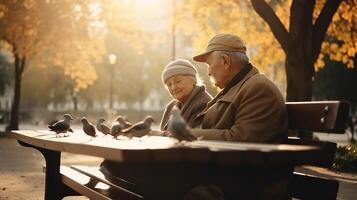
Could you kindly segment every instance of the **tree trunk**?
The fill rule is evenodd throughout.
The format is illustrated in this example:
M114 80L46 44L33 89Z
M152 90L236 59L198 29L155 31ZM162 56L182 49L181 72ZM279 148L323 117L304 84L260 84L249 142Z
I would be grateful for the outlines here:
M141 86L139 92L139 98L140 96L139 100L139 104L140 108L139 107L140 111L140 117L143 117L143 100L144 102L143 97L144 99L143 95L144 97L143 90L143 86Z
M78 111L78 99L77 94L72 88L70 92L70 93L73 105L73 109L74 111Z
M19 55L16 54L14 55L15 59L14 68L15 66L14 74L15 78L14 91L14 96L11 110L10 123L8 127L7 126L7 131L12 130L18 130L19 126L19 110L20 102L21 90L22 76L25 65L25 57L21 58L20 59Z
M312 96L312 81L313 73L311 73L311 69L310 67L306 67L306 64L302 62L295 63L290 60L294 60L297 58L290 58L294 56L295 55L290 55L290 57L287 57L285 67L287 79L287 88L286 101L310 101Z
M78 100L76 96L73 96L72 98L73 104L74 108L73 106L74 111L78 111Z
M285 67L287 79L287 92L286 101L310 101L312 96L312 78L314 74L314 65L313 67L315 61L312 57L313 47L312 48L313 33L312 14L314 7L314 1L293 1L291 8L290 24L289 30L290 40L287 46L286 53L286 60Z

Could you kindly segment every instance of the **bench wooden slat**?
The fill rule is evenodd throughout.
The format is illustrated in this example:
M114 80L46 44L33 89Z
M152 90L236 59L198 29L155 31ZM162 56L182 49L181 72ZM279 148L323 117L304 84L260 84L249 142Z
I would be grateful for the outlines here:
M70 168L65 166L61 166L60 170L62 182L66 185L74 190L79 193L86 196L91 199L105 200L109 200L112 199L108 197L102 194L101 194L100 190L94 188L100 182L96 181L93 181L90 177L76 171Z
M339 183L337 180L323 178L315 176L303 174L303 173L294 172L293 176L288 188L289 192L294 198L303 199L326 199L324 200L336 199L338 191Z
M100 172L99 167L90 167L86 166L73 165L71 168L85 175L95 179L117 189L119 191L120 191L127 196L125 199L143 199L143 196L140 195L125 188L131 188L135 186L134 184L129 182L122 179L120 179L120 182L126 185L122 187L113 183L107 179L106 178L102 172Z
M337 148L337 144L332 142L325 141L321 141L306 139L302 139L295 137L289 137L286 141L285 143L289 144L298 145L304 145L317 146L320 148L320 152L315 154L316 155L309 154L311 155L305 155L311 157L311 162L307 165L309 165L328 168L332 167L336 150Z
M319 132L334 133L338 133L342 134L345 133L347 119L350 106L348 102L334 101L317 101L313 102L286 102L288 112L289 120L289 129L298 130L303 130Z

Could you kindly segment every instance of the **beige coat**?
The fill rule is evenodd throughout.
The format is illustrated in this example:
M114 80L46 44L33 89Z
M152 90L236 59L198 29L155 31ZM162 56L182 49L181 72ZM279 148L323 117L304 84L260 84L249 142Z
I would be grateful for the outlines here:
M175 99L170 102L166 107L161 121L160 126L161 130L166 130L167 128L167 123L172 111L173 107L177 104L180 109L181 107L180 112L182 116L186 121L190 127L194 127L200 124L202 120L195 120L195 119L199 113L201 113L206 106L209 101L213 99L211 95L207 93L204 86L195 86L193 90L185 103L182 105L176 100Z
M227 93L222 96L219 94L210 102L205 110L198 116L197 120L202 122L202 129L193 129L192 131L195 136L200 136L204 139L217 140L242 141L249 142L274 143L281 142L286 136L288 121L287 116L287 112L284 100L281 93L275 85L267 78L259 72L254 66L251 71L239 82L230 89Z

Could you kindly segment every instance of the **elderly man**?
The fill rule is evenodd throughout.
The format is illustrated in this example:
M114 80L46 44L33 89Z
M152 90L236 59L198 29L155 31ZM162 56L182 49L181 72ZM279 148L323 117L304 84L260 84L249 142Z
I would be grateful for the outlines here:
M218 34L209 41L206 51L192 58L196 61L208 63L208 74L213 78L216 86L223 90L208 103L207 107L197 116L197 120L202 120L201 126L190 130L194 136L212 140L221 140L263 143L278 143L283 141L287 136L287 126L288 122L286 106L282 95L276 86L266 77L258 72L256 68L250 64L246 52L246 45L240 37L230 34ZM257 169L242 166L234 168L229 172L230 176L224 178L222 182L216 181L217 185L214 184L209 186L205 185L198 186L187 193L187 199L192 199L204 197L209 197L209 199L289 199L287 192L287 187L293 168L288 166L279 168L269 167Z
M242 39L235 35L229 34L218 34L211 39L205 52L192 58L196 61L208 63L208 73L213 79L219 88L223 89L213 100L209 102L206 108L198 117L202 122L201 129L193 129L192 132L195 136L205 139L269 143L278 143L286 138L287 128L287 113L285 104L282 95L276 86L265 76L259 73L255 67L250 64L246 52L246 46Z

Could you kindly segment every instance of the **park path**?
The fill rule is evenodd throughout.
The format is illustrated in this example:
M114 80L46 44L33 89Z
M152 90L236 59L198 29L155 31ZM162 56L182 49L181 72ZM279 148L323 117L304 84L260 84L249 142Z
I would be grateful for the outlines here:
M14 138L8 137L0 136L0 159L1 157L0 166L0 200L42 200L44 196L44 174L42 171L42 167L44 163L44 160L40 152L34 149L20 146ZM101 158L71 154L67 153L62 153L61 160L63 164L74 165L80 165L99 166L102 160ZM88 199L83 197L67 197L66 200L75 199Z

